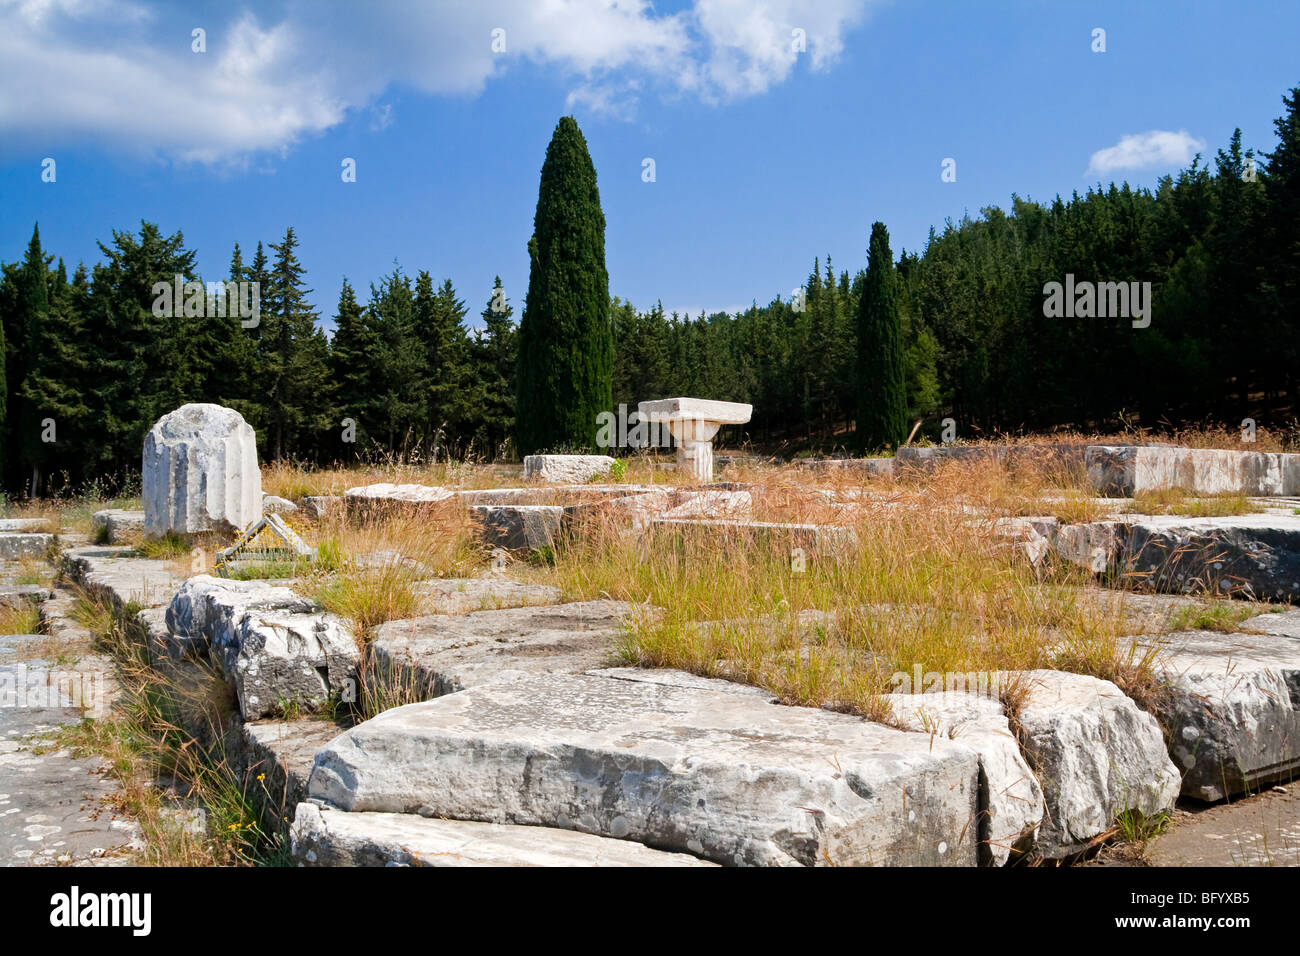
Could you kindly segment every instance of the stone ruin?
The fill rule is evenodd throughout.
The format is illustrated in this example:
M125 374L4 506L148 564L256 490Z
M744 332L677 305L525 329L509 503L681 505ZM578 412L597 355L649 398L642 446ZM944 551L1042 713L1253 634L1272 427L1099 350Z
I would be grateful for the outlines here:
M1144 711L1111 681L1062 671L1028 671L1015 733L998 697L964 692L889 695L892 727L815 707L782 707L760 688L673 671L610 666L609 649L631 617L655 610L609 600L567 602L556 588L513 581L494 571L477 578L431 579L419 585L433 610L377 626L367 645L371 665L421 691L417 702L343 729L320 715L285 721L290 702L310 710L356 693L363 660L348 623L279 584L180 575L166 563L93 548L72 548L62 558L69 576L124 608L135 602L153 666L180 669L207 660L231 686L243 720L231 758L249 779L265 773L268 788L286 794L293 854L302 865L789 865L857 864L1000 865L1022 852L1053 860L1079 854L1127 812L1157 817L1182 796L1217 801L1300 770L1300 610L1261 615L1249 636L1195 631L1159 635L1161 696L1156 714ZM463 506L481 520L486 541L520 551L552 547L568 524L591 514L635 533L678 528L716 535L729 546L835 550L850 529L837 523L790 525L752 520L762 484L711 483L712 438L720 424L748 419L749 407L676 399L644 411L681 426L676 486L591 485L590 464L546 463L525 488L466 490L374 484L298 503L308 515L385 506L427 516L430 504ZM150 529L248 526L260 509L250 429L235 413L212 406L187 406L158 422L145 449ZM1236 518L1134 517L1064 526L1044 519L1012 519L1002 528L1008 539L1106 573L1144 527L1177 550L1205 537L1219 562L1250 559L1259 592L1299 595L1300 518L1289 506ZM1149 489L1163 481L1247 493L1295 494L1296 457L1082 446L1055 451L1111 493ZM887 464L861 465L874 476L957 458L1036 455L981 446L977 449L906 449ZM857 507L854 489L823 493L832 514ZM861 467L850 460L811 467ZM546 483L546 471L573 484ZM1131 638L1139 652L1152 638Z
M213 404L187 404L160 418L145 436L142 459L142 491L145 533L158 537L169 532L188 534L207 531L239 533L262 515L261 475L258 463L255 431L236 410Z

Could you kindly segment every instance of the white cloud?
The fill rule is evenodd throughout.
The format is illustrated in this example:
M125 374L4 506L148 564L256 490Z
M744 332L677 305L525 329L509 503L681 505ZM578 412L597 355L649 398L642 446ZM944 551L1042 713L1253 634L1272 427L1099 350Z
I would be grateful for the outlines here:
M1205 149L1205 141L1193 137L1186 130L1172 131L1155 130L1140 134L1131 134L1121 137L1119 143L1093 153L1086 175L1106 175L1118 170L1158 167L1168 168L1186 165L1191 162L1196 153Z
M596 113L630 118L646 91L719 103L762 93L788 78L802 55L813 70L826 69L842 54L846 33L863 20L873 0L695 0L692 9L660 16L648 0L482 0L469 4L412 4L396 0L375 0L363 6L285 0L275 15L243 13L233 17L224 3L184 9L142 0L0 0L0 137L50 145L96 141L187 161L214 162L247 161L253 153L277 152L340 123L351 111L375 108L374 124L385 127L391 116L378 101L391 86L409 87L427 94L473 96L523 58L555 70L571 85L568 105ZM204 27L208 53L191 52L190 30ZM505 30L505 53L492 51L492 30ZM791 33L803 29L807 52L796 54Z

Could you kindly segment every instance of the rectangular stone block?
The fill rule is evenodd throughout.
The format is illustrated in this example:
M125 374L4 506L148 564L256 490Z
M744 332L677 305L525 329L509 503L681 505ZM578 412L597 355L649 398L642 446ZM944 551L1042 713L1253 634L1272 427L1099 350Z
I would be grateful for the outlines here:
M518 675L386 712L340 736L318 752L309 787L310 797L349 811L419 813L423 816L574 829L738 865L975 865L979 762L975 753L963 746L820 709L778 706L753 688L686 687L585 675Z

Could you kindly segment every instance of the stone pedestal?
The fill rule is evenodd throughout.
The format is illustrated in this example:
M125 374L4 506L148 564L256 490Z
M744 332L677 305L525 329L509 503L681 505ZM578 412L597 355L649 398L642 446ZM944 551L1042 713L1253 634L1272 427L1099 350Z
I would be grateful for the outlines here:
M640 421L664 422L677 442L677 465L679 474L703 482L710 482L713 478L713 456L712 441L721 426L727 424L741 424L750 421L753 405L682 397L638 403Z
M238 533L262 516L262 496L254 430L236 410L213 404L187 404L159 419L145 438L142 459L142 494L145 514L144 529L148 535L162 535L169 531L186 534L210 530Z

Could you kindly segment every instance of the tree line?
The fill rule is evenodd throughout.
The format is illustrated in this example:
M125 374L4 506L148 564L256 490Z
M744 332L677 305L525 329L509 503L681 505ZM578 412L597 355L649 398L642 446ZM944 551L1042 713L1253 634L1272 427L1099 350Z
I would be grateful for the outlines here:
M596 411L677 394L753 403L749 439L774 450L896 447L919 420L922 434L938 439L941 418L951 418L963 437L1009 431L1258 418L1263 422L1294 415L1300 311L1300 90L1284 95L1275 148L1262 154L1243 147L1239 129L1223 148L1147 189L1111 184L1044 204L1013 196L1009 210L991 206L931 232L923 250L892 255L885 226L872 227L867 262L850 272L816 258L800 294L739 312L684 316L609 296L604 259L604 222L585 140L570 117L559 121L543 169L530 255L529 290L521 329L498 281L474 330L452 282L396 268L359 295L345 280L328 340L320 327L292 227L278 243L257 243L251 261L235 246L225 279L259 283L260 321L245 328L236 308L214 309L214 298L232 291L205 292L202 307L156 310L156 282L197 281L195 252L148 221L99 245L102 261L72 271L43 247L35 228L23 260L0 267L0 326L4 339L0 410L6 490L36 493L112 480L137 470L143 436L155 419L187 401L212 401L238 409L256 429L262 458L332 463L375 453L496 459L542 449L592 448ZM1044 314L1044 287L1069 275L1090 282L1151 282L1151 325L1137 329L1127 317L1061 318Z

